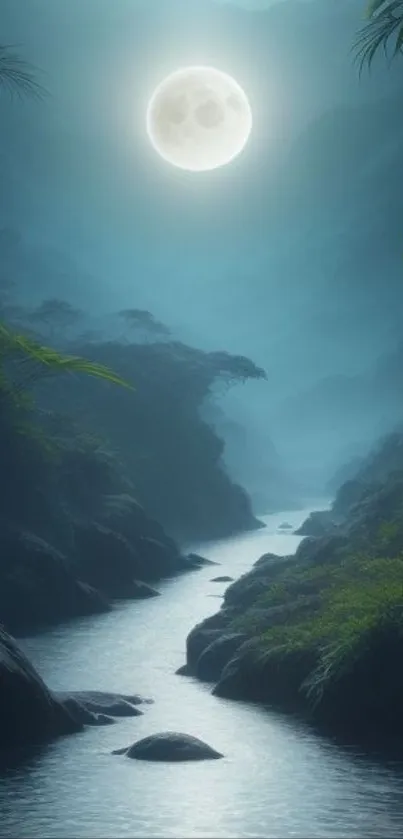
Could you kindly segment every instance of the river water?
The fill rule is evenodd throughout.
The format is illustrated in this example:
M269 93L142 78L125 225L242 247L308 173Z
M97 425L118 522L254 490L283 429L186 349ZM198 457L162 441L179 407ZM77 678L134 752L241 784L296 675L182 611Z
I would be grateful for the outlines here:
M206 837L400 837L403 833L403 765L370 759L357 751L343 749L316 734L299 721L257 706L212 697L209 686L174 674L184 661L185 636L197 621L216 611L226 584L211 583L211 577L225 573L237 578L262 554L268 551L284 555L294 552L300 539L277 530L284 519L296 527L306 516L305 510L266 517L267 529L194 548L220 563L160 584L163 597L121 605L110 614L83 619L20 642L49 685L56 689L95 689L144 694L156 700L141 717L123 720L111 726L96 728L57 741L31 754L21 766L16 763L0 775L0 836L10 837ZM146 735L163 730L177 730L198 736L225 755L224 760L189 764L159 764L132 761L109 753Z

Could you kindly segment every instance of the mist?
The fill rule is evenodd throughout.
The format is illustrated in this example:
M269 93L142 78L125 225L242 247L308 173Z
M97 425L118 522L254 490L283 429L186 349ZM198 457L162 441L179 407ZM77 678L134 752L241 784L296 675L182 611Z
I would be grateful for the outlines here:
M0 459L3 481L0 496L0 837L180 837L362 837L403 836L403 335L403 0L246 0L0 0Z
M222 350L249 357L267 372L267 381L251 382L205 403L203 413L227 443L223 456L230 474L257 497L268 482L289 481L290 495L323 494L328 480L344 460L369 448L379 436L399 425L402 407L392 370L400 351L403 254L400 235L403 120L401 115L402 69L377 58L372 72L359 75L351 47L364 18L362 0L283 0L277 3L235 3L111 0L73 0L68 4L42 0L0 0L2 42L17 45L24 58L35 66L49 94L41 103L1 100L0 226L17 229L21 238L17 266L21 299L29 306L57 296L88 312L88 329L106 321L112 312L132 307L149 310L180 340L206 351ZM156 157L145 135L144 114L149 95L165 74L187 63L210 63L234 75L248 92L254 116L254 133L242 156L229 167L197 177L170 167Z

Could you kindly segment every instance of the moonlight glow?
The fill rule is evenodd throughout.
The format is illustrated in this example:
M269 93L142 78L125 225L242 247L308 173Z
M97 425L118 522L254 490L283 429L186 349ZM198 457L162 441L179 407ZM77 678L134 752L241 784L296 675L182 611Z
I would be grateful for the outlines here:
M187 67L173 73L158 85L149 102L146 117L148 135L155 150L168 162L180 168L192 171L204 171L214 169L231 162L243 149L249 137L252 126L251 109L245 92L232 77L211 67Z

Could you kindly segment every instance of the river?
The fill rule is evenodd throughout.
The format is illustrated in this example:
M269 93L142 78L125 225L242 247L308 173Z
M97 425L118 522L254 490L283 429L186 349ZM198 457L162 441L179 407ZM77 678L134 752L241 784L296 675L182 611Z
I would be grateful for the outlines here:
M307 516L305 510L266 517L266 529L194 548L220 563L160 584L163 597L119 605L112 613L79 620L24 640L20 642L49 685L56 689L93 689L137 693L154 698L155 704L145 707L144 716L120 721L108 727L90 728L77 735L65 737L31 754L22 766L16 764L0 775L0 836L5 837L170 837L361 837L400 837L403 833L403 767L398 763L376 761L355 750L343 749L311 731L303 723L261 707L215 698L207 685L174 674L184 661L185 636L197 621L218 609L225 584L211 583L211 578L219 573L239 577L262 554L268 551L284 555L294 552L300 539L277 529L285 518L295 527ZM190 764L153 764L112 756L110 752L148 734L167 729L186 732L202 738L225 755L224 760Z

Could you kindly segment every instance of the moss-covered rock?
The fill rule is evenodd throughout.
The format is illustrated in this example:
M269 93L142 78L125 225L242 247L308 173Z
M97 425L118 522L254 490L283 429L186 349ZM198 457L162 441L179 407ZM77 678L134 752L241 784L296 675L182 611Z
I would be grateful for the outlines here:
M188 639L188 664L195 675L216 680L214 694L228 698L260 701L306 714L331 726L364 738L376 731L379 738L395 733L400 738L403 733L401 706L403 699L403 679L399 662L403 648L403 481L394 474L381 486L367 487L359 503L352 504L337 533L305 538L293 557L262 556L251 570L227 589L222 609L192 631ZM224 655L226 639L241 639L232 651L228 640L228 655ZM222 645L223 655L213 655Z

